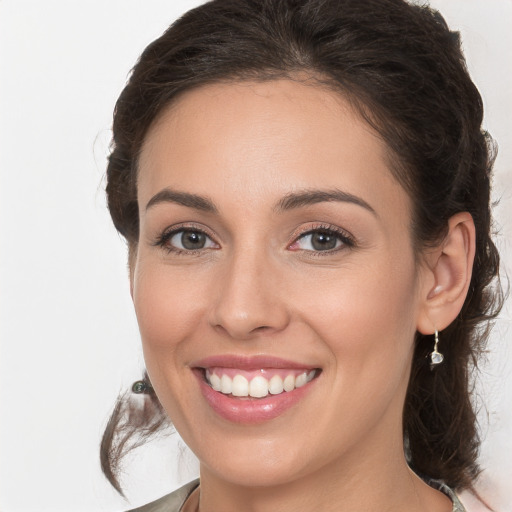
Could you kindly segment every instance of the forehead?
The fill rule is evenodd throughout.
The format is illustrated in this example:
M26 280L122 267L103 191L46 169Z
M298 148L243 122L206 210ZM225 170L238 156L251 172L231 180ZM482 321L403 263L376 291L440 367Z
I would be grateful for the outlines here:
M213 84L187 92L163 112L149 130L143 146L139 163L139 198L142 202L163 188L190 189L199 194L238 197L244 202L259 201L298 189L317 187L343 188L349 192L368 197L385 208L389 201L407 202L406 194L391 174L387 146L341 94L320 86L289 80Z

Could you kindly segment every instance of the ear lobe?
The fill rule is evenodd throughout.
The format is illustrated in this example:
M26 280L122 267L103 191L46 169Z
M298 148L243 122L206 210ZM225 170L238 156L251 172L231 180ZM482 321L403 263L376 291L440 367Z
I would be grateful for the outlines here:
M475 228L473 219L468 212L462 212L451 217L448 223L448 233L441 243L427 258L428 268L424 269L428 275L424 281L425 285L422 291L423 302L418 321L417 330L423 334L432 334L435 329L441 330L445 328L456 318L463 306L471 280L475 249Z

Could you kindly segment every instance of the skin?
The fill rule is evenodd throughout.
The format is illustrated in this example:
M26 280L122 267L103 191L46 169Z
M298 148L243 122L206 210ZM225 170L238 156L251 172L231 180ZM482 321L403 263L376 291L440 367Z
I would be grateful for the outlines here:
M147 369L159 399L186 443L200 459L201 489L187 504L188 510L215 511L406 511L451 511L450 500L421 481L408 468L403 454L402 411L409 376L415 331L430 333L451 323L462 305L470 275L474 237L471 218L465 213L451 219L448 236L439 247L417 259L411 240L411 199L391 174L386 146L337 93L288 79L268 82L209 85L187 93L161 114L148 133L141 153L138 184L141 235L131 266L132 295L141 333ZM220 354L270 355L319 367L322 371L307 395L296 405L273 420L255 425L237 425L215 414L204 400L191 368L198 359ZM369 208L348 201L324 201L284 210L275 207L287 195L314 189L343 191L362 200ZM158 243L166 229L184 227L209 234L204 249L178 253ZM146 207L155 195L166 189L200 195L215 204L215 213L165 200ZM338 242L336 250L315 251L307 232L329 225L350 235L351 243Z

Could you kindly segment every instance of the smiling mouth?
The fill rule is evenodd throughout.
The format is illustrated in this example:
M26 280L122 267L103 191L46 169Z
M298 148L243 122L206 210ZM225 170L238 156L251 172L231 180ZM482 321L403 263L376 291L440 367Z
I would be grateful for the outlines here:
M270 395L278 395L290 392L296 389L304 386L313 380L319 374L320 370L316 369L309 370L303 369L286 369L282 368L276 369L261 369L249 371L234 368L212 367L204 369L204 380L213 390L223 394L239 398L249 397L254 398L264 398Z

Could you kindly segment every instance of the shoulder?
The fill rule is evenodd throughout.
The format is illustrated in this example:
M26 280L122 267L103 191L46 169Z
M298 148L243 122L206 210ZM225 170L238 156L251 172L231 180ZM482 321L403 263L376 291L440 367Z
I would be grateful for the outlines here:
M199 480L196 479L173 492L160 498L157 500L137 508L130 510L126 512L179 512L179 511L188 497L199 484Z

